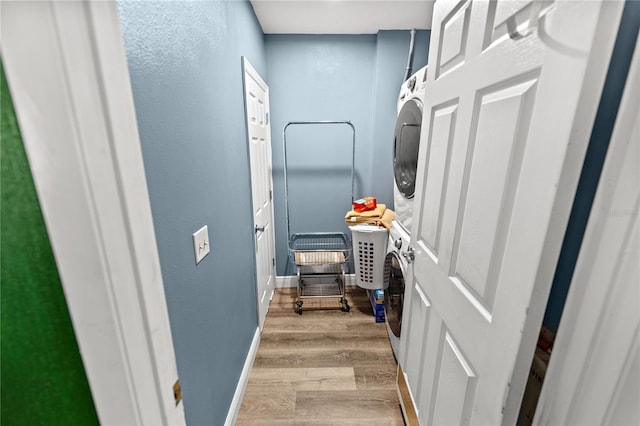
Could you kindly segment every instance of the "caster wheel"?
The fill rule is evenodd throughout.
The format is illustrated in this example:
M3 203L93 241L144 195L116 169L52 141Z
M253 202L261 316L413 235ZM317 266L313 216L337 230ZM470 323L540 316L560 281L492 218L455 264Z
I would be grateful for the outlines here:
M300 315L302 315L302 306L303 302L301 301L297 301L296 304L295 311Z
M349 312L350 310L350 308L347 301L345 300L344 299L341 303L342 305L341 310L344 312Z

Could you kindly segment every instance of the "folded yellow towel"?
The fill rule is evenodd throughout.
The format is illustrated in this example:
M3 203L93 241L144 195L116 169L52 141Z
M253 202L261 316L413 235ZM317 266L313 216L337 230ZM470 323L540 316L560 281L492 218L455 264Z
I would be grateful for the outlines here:
M351 226L365 224L370 225L383 226L390 231L392 221L395 220L395 212L390 209L386 209L382 217L353 217L350 219L346 219L347 225Z
M389 232L391 229L391 224L395 218L395 213L394 211L390 209L386 209L386 210L382 217L379 221L379 226L384 226Z
M391 230L391 223L395 218L395 213L392 209L387 209L385 204L378 204L376 209L364 212L356 212L352 210L346 214L345 219L346 224L350 226L362 224L368 224L380 226L384 226L387 230Z
M378 204L375 209L363 212L356 212L355 210L351 210L346 214L345 219L348 223L353 218L367 218L378 217L378 218L382 217L386 209L386 204Z

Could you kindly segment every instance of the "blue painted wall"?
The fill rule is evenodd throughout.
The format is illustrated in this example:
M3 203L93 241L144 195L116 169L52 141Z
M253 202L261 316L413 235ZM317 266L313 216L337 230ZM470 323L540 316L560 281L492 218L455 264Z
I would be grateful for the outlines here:
M274 206L276 221L277 275L289 275L295 273L287 261L288 244L284 197L282 130L286 122L308 120L349 120L356 126L356 173L355 198L370 195L376 196L380 202L392 207L393 191L392 155L397 96L406 67L410 36L408 31L382 31L375 35L267 35L265 39L269 80L274 177ZM287 129L287 150L291 232L339 231L349 233L344 221L344 214L350 207L351 196L349 171L351 166L350 129L345 126L298 126ZM430 31L417 31L413 72L426 64Z
M276 254L278 275L285 274L287 263L287 242L284 199L282 129L287 122L302 120L350 120L356 128L356 197L371 192L365 179L369 174L367 146L371 139L371 109L373 94L376 35L343 36L293 35L266 35L267 64L269 79L274 181L274 208L276 220ZM351 130L344 126L298 126L287 132L287 141L290 217L292 232L338 231L348 232L343 218L351 202L350 176L351 160Z
M120 1L118 5L127 53L170 320L188 425L216 425L223 424L257 325L249 162L245 125L241 57L245 55L260 74L266 79L266 65L263 34L248 1L209 1L204 2ZM208 225L212 252L199 265L195 265L191 234L204 225Z

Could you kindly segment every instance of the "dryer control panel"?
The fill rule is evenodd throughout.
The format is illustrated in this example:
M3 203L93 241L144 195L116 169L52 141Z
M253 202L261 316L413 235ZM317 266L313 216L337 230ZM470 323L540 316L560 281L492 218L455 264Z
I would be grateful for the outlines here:
M410 78L401 85L398 101L398 112L403 104L411 98L416 98L423 99L425 90L427 73L427 66L425 66L412 75Z

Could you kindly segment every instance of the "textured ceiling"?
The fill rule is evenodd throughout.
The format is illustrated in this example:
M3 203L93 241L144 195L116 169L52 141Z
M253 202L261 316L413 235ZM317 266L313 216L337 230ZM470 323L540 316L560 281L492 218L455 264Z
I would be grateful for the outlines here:
M264 33L269 34L375 34L379 30L406 29L430 29L433 9L433 0L273 0L250 0Z

